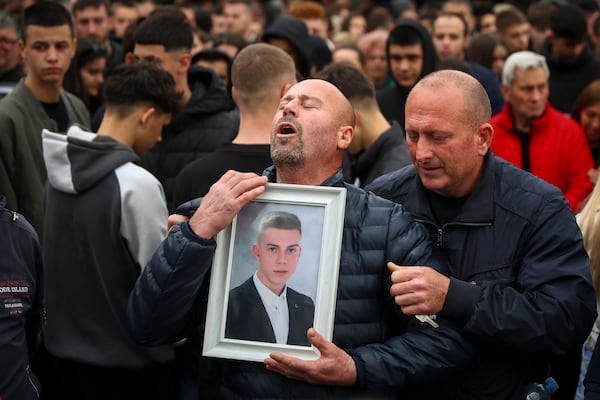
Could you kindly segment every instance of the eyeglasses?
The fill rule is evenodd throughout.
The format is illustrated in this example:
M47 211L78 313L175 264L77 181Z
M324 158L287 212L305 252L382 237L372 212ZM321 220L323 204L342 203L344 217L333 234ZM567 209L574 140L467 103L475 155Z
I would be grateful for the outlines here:
M5 37L0 37L0 44L6 46L13 45L17 43L18 41L18 39L13 39Z

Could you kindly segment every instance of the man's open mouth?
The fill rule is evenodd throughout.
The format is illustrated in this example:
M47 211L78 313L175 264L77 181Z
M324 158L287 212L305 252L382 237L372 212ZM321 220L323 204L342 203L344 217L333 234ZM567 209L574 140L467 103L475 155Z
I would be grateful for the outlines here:
M294 125L290 123L283 123L279 125L277 132L280 135L292 135L296 133L297 133L296 129Z

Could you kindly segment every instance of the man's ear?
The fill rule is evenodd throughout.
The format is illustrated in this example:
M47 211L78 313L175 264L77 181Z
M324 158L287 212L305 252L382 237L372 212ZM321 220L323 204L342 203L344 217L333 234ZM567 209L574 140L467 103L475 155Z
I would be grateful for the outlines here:
M338 130L337 145L339 149L346 150L349 146L352 141L352 139L354 135L354 131L353 127L348 125L349 126L341 126Z
M492 125L489 123L483 123L477 130L476 135L478 154L484 156L488 151L491 146L494 131Z
M71 60L73 59L76 53L77 48L78 46L78 42L77 38L73 38L72 43L72 47L71 52L72 50L71 56Z
M361 121L361 115L360 111L356 108L354 108L355 125L354 123L354 125L355 127L359 125Z
M233 85L231 88L231 95L233 100L235 104L238 104L236 89Z
M258 246L255 242L252 247L252 253L255 259L258 261L260 256L260 251Z
M280 89L280 93L279 97L282 98L283 96L289 89L292 85L287 83L283 85L282 86Z
M147 126L152 116L155 114L156 110L153 106L149 108L145 109L142 113L140 117L140 123L143 127Z
M127 52L124 56L124 63L127 64L132 64L135 60L135 55L132 53L134 52Z
M183 52L179 57L178 62L178 69L180 73L187 73L187 72L191 66L191 58L192 60L191 54L187 52Z

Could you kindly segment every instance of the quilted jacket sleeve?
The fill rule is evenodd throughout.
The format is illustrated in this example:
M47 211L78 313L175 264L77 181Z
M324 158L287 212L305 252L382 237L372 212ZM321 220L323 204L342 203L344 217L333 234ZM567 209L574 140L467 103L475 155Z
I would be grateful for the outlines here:
M185 337L186 329L198 314L194 308L195 301L203 287L203 283L208 279L216 244L214 240L206 241L194 235L186 222L175 226L156 251L148 264L139 277L129 298L127 315L130 331L135 341L144 345L156 345L173 343Z
M368 390L403 390L446 378L465 367L474 358L474 348L462 334L459 325L449 319L437 318L439 327L435 328L427 324L422 324L413 316L404 316L389 294L391 281L388 275L384 289L398 318L401 329L394 335L379 343L372 343L355 349L350 353L358 364L359 378L358 385ZM386 259L401 265L437 265L431 257L431 245L425 228L414 221L410 215L398 206L395 207L388 225Z

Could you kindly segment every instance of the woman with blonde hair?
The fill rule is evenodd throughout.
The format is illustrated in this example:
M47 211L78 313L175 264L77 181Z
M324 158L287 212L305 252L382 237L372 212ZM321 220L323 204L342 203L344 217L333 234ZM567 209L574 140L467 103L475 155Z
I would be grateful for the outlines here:
M581 211L577 216L577 221L580 227L583 238L584 246L590 258L590 269L592 280L596 293L597 308L600 316L600 183L596 182L593 190L587 202ZM590 360L596 344L600 330L600 318L597 318L587 339L584 343L582 351L582 358L580 372L580 378L576 394L576 400L584 400L583 385L583 380L586 374Z

